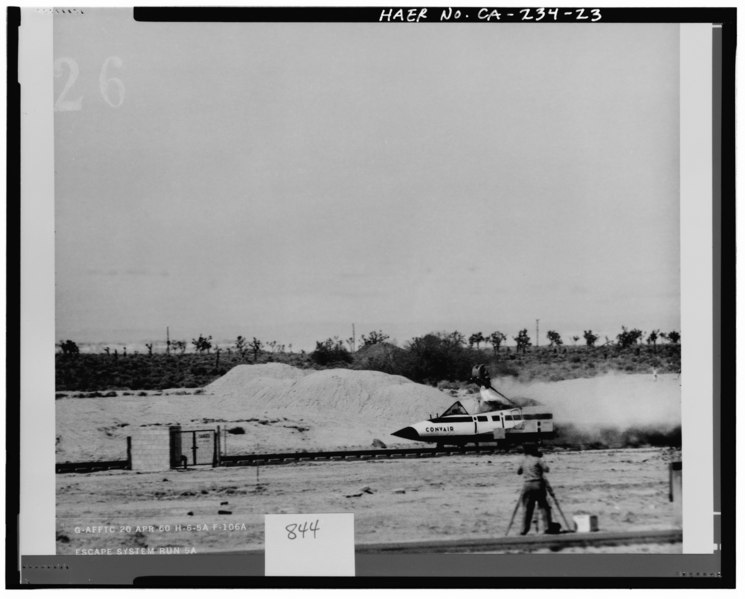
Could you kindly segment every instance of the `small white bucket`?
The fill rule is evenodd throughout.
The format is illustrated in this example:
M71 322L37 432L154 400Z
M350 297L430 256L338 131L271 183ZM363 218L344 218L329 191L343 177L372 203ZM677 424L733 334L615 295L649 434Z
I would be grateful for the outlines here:
M598 518L594 515L583 514L573 516L574 528L575 532L594 532L598 531Z

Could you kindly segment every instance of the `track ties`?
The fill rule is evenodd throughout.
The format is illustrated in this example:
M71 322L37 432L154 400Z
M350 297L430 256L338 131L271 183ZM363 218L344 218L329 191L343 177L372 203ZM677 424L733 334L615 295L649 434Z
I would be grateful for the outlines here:
M492 454L501 451L496 447L492 447L436 449L431 447L423 448L410 448L358 450L305 452L272 454L259 454L232 456L221 456L219 466L234 466L257 465L266 463L273 464L284 464L327 461L334 462L347 462L363 460L432 458L459 455L469 455Z
M234 455L220 456L218 466L244 466L277 465L305 462L348 462L362 460L430 458L457 455L493 454L502 451L494 446L473 448L442 448L426 447L383 449L379 448L359 450L345 450L305 452ZM56 464L56 473L88 473L107 470L130 469L129 461L124 460L104 461L65 463Z

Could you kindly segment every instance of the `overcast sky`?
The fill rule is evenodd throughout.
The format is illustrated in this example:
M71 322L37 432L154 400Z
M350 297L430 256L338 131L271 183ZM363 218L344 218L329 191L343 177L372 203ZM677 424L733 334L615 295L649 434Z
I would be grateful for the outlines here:
M57 338L114 343L163 339L168 325L172 338L256 336L307 349L318 339L381 328L401 342L433 330L531 332L540 317L542 342L549 327L568 337L589 328L613 337L623 325L668 330L680 328L678 25L362 24L148 24L132 22L129 11L107 9L76 18L55 18L55 58L73 58L80 71L63 100L82 99L81 109L55 114ZM100 80L120 78L126 92L120 107L110 106L102 96ZM55 100L71 78L68 62L55 80ZM110 103L120 104L118 82L104 86Z

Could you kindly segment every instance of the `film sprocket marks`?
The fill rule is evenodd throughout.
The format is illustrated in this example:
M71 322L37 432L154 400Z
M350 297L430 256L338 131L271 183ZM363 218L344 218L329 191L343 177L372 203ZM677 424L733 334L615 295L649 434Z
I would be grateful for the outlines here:
M696 410L705 425L720 397L699 397L692 406L685 353L703 345L685 309L684 277L691 273L681 247L711 248L712 227L693 230L685 173L688 42L709 58L727 46L732 13L721 12L724 28L713 34L708 20L687 30L675 16L601 8L412 7L313 9L138 10L93 8L38 14L53 19L52 70L54 177L54 396L39 405L39 414L54 413L54 523L38 557L22 555L24 584L56 583L39 559L51 554L74 584L130 584L146 562L128 562L131 571L90 568L127 558L188 560L187 572L210 576L215 566L253 587L260 576L437 576L452 581L483 575L485 564L495 579L535 576L535 556L549 552L572 556L562 571L548 566L542 576L633 576L691 582L690 572L724 573L721 549L689 561L698 534L721 543L723 530L701 527L683 471L718 486L723 455L703 468L692 457L687 415ZM278 529L298 569L276 552L265 564L267 516L294 515ZM329 541L335 516L345 521L344 542ZM714 432L701 425L696 442L712 444ZM608 566L585 567L592 554L602 554ZM408 558L427 554L430 570Z

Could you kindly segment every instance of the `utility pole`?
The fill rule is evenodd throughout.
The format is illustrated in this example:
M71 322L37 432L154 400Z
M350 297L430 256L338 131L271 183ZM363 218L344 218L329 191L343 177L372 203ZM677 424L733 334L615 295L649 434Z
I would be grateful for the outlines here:
M535 345L537 349L539 345L539 323L540 319L536 319L536 341Z
M352 323L352 351L356 353L356 338L355 325L356 324Z
M170 354L170 341L169 328L167 325L167 354Z

